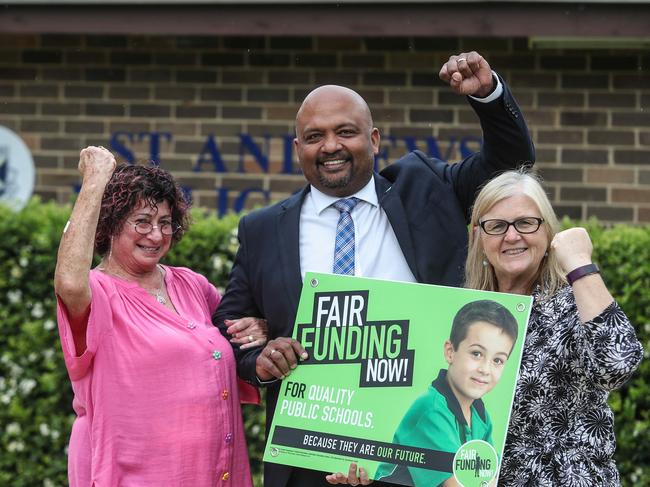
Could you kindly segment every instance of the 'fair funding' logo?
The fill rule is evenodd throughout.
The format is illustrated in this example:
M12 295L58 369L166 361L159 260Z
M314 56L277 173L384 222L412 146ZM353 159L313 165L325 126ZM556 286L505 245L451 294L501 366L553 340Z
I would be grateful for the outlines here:
M35 173L33 160L30 151L18 135L6 127L0 126L0 202L7 204L16 210L20 210L27 202L33 193Z
M455 454L453 462L453 472L458 483L464 487L488 487L494 485L493 481L497 475L498 459L497 454L494 448L488 442L481 440L473 440L463 444Z

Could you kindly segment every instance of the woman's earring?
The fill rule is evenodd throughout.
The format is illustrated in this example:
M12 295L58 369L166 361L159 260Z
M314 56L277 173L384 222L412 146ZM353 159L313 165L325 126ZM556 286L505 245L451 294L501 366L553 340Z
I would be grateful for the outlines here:
M548 257L549 253L548 255L548 251L545 251L544 256L544 257Z
M489 266L488 265L488 261L485 259L482 260L482 265L485 267Z

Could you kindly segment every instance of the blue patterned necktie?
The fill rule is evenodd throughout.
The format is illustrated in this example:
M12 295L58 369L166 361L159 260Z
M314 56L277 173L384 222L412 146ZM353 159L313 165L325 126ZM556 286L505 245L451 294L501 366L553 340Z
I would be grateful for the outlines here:
M333 266L333 273L337 274L354 275L355 263L355 234L354 223L351 217L350 213L360 200L357 198L353 198L342 199L335 202L331 205L340 212L339 220L337 225Z

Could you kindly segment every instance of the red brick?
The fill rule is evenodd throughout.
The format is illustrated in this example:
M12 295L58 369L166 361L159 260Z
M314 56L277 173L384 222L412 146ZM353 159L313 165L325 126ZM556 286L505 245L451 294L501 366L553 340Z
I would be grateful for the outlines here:
M605 107L622 108L627 107L634 108L636 105L636 95L629 93L590 93L588 99L588 104L592 107Z
M607 122L607 114L604 112L575 112L565 111L560 114L560 123L564 126L605 126Z
M407 89L403 87L393 88L388 92L388 102L393 105L422 105L429 106L433 104L433 92L429 90Z
M224 106L222 109L222 117L225 119L262 119L262 108L255 106L244 106L240 105L238 106Z
M109 86L108 93L109 98L114 99L128 99L139 100L141 101L149 99L151 91L149 87L143 86L134 86L130 85L128 86Z
M611 193L612 202L617 203L650 203L650 189L619 188L612 188Z
M39 46L39 36L30 34L0 34L0 44L4 49L11 48L31 48Z
M642 127L650 127L650 112L612 112L612 125L617 126L628 126L641 128Z
M453 122L453 111L446 109L409 109L409 121L416 123L422 122L427 123L449 123ZM472 115L475 116L475 115L472 111ZM398 122L401 120L394 120ZM473 119L468 122L474 121Z
M555 74L543 73L513 73L509 78L509 84L514 87L514 91L520 87L537 88L558 88L558 76Z
M582 144L584 141L584 133L579 130L541 130L537 130L537 135L534 140L538 144Z
M646 165L650 165L650 150L632 150L614 149L614 160L616 164L627 164Z
M589 206L587 209L587 213L586 217L589 218L594 217L604 222L611 222L615 223L632 222L634 219L634 209L630 207L616 207L607 205L609 206Z
M49 98L57 98L59 93L59 87L54 84L48 84L40 83L32 85L32 84L21 86L20 91L21 98L22 97Z
M382 54L376 54L372 53L370 54L351 52L342 54L341 65L344 68L367 68L365 69L382 68L386 60Z
M237 70L224 70L221 74L221 79L224 84L234 84L238 85L245 84L261 84L265 82L265 77L262 71L256 70L249 70L245 71Z
M271 124L267 123L263 124L257 124L253 123L248 125L248 134L256 138L270 136L275 140L280 140L280 138L286 135L291 135L293 138L293 127L287 124ZM256 140L259 144L262 140Z
M314 41L320 51L328 50L352 52L360 50L363 42L362 38L356 37L319 37Z
M607 150L585 149L571 149L563 148L561 152L562 154L562 162L565 163L594 164L607 164L609 160L609 155Z
M248 90L247 96L247 100L253 102L289 102L289 89L271 88L266 88L253 88Z
M580 220L584 219L584 215L582 206L578 205L552 204L557 216L561 219L561 218L566 217L576 220Z
M646 132L640 131L639 134L639 143L642 145L650 145L650 132Z
M361 79L359 72L353 71L341 71L333 72L330 70L326 71L316 71L314 74L314 85L336 84L346 86L353 86L359 84L359 80Z
M72 134L98 134L104 132L104 126L103 122L77 121L66 121L65 123L64 132Z
M217 110L216 106L212 106L203 104L197 105L188 105L176 106L174 111L177 118L202 119L212 119L216 118L217 114Z
M613 85L615 89L647 89L650 84L650 76L644 71L642 71L637 74L621 75L614 75L613 80Z
M579 168L568 168L544 166L543 168L540 168L540 173L544 180L550 182L560 182L558 183L569 182L574 183L576 182L581 183L583 180L583 170Z
M609 130L590 130L588 133L587 142L592 145L634 145L635 141L635 134L631 131Z
M36 114L36 104L32 102L0 102L0 110L3 114L12 115L17 115Z
M588 167L590 168L586 168L586 176L585 181L588 183L628 183L630 184L634 183L635 175L633 169L603 168Z
M566 89L566 88L595 89L609 89L609 76L606 74L571 74L563 73L561 76L561 88Z
M60 128L60 124L57 120L53 120L31 119L23 118L20 122L20 130L25 132L48 133L55 133L59 132Z
M556 149L546 149L542 147L535 148L535 154L537 157L537 162L541 162L552 163L558 162L558 155Z
M567 92L563 91L559 92L538 92L538 105L541 107L585 107L585 97L584 93L576 92ZM519 98L518 94L516 98ZM525 115L527 115L526 111Z
M650 223L650 208L644 208L640 207L638 210L638 219L640 223Z
M639 170L639 183L645 185L650 185L650 170Z
M184 101L193 101L196 97L196 89L193 87L167 85L154 87L154 99Z
M560 198L562 201L597 202L607 200L607 192L606 188L602 187L572 186L565 186L560 188Z

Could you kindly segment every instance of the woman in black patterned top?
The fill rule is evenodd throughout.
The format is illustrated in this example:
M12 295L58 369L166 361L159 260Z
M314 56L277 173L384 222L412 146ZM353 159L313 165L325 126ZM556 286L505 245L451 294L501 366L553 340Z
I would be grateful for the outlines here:
M608 291L596 267L591 261L592 245L585 228L573 228L557 233L558 222L547 196L537 179L526 172L509 171L487 183L478 196L472 212L468 259L466 267L466 287L528 295L534 297L498 486L554 486L572 487L619 486L620 482L613 456L616 444L613 423L613 414L607 404L608 393L625 383L640 363L644 351L628 318Z

